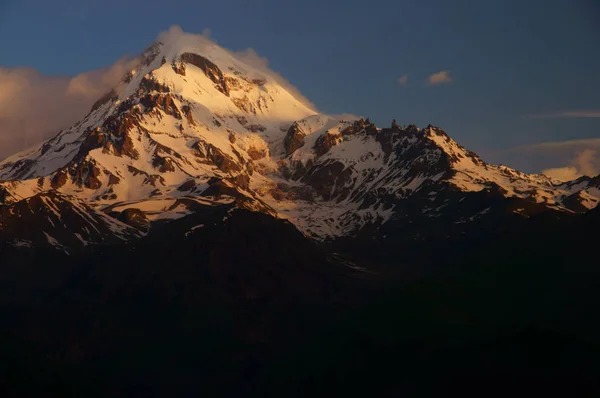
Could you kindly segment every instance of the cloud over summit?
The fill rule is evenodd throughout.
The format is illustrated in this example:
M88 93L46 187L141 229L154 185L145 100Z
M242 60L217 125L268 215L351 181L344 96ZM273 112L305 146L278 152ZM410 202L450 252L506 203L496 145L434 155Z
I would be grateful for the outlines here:
M96 101L111 89L117 86L127 72L135 67L139 59L122 58L111 66L92 71L82 73L76 76L48 76L28 67L10 68L0 68L0 161L7 157L30 147L54 136L61 130L68 127L85 116ZM278 73L270 70L268 59L260 56L254 49L250 48L243 51L229 51L233 56L262 73L267 74L299 100L316 111L316 107L291 84ZM217 45L209 29L205 29L202 34L185 34L179 26L172 26L169 30L159 34L157 40L166 42L175 38L189 35L198 43L198 37L205 46Z

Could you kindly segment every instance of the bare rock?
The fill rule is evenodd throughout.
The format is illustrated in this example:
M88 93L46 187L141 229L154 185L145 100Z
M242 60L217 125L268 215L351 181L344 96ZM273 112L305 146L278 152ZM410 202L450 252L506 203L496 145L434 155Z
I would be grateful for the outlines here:
M284 147L286 151L286 155L288 156L304 145L304 138L306 135L302 130L298 124L298 123L294 122L288 130L284 140Z
M158 155L155 155L152 163L153 167L158 169L159 172L164 173L169 172L173 172L175 171L175 167L171 159L167 157L163 157Z
M267 149L263 148L259 148L251 147L246 151L252 160L259 160L265 158L267 155Z
M183 76L186 76L186 67L184 61L183 63L180 59L178 60L174 60L171 65L173 69L175 72L176 73Z
M178 191L185 192L191 191L196 185L195 182L195 180L191 179L180 185L177 189Z
M132 227L145 230L149 228L150 222L143 211L135 208L129 208L124 210L118 215L117 219L122 222Z
M67 183L68 179L68 175L66 171L62 170L55 174L51 180L51 187L54 189L58 189L65 185Z
M225 80L225 78L221 70L212 62L206 58L194 53L185 53L181 55L181 61L191 64L201 69L210 80L215 84L215 88L224 94L229 96L229 89Z
M109 175L108 185L110 186L119 184L120 180L120 178L111 173Z
M195 126L196 124L193 118L192 111L191 113L191 108L189 105L185 105L182 107L182 111L186 118L186 119L190 125L194 125Z
M316 141L313 148L317 156L321 156L327 153L331 148L339 143L340 136L336 134L332 134L328 132L319 137Z
M242 166L230 156L224 153L218 148L201 140L199 140L191 146L195 151L196 156L206 159L215 165L222 171L228 173L236 173L242 171Z

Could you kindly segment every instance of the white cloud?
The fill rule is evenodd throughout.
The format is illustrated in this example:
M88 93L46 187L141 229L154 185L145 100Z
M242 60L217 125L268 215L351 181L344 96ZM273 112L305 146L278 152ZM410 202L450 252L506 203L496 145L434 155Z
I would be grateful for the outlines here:
M314 111L318 111L317 106L307 98L294 86L286 79L283 76L269 68L269 61L266 57L261 57L253 48L249 48L243 51L236 51L231 53L241 61L274 79L277 83L283 87L298 100Z
M535 162L546 165L541 167L543 174L565 181L576 179L584 175L591 176L595 176L600 174L600 138L587 139L552 142L548 142L517 148L514 152L525 156L530 163Z
M402 86L407 85L408 75L404 75L399 78L398 77L397 83Z
M560 168L554 168L543 170L542 173L547 176L561 181L571 181L581 177L581 175L576 167L564 167Z
M564 181L568 181L576 179L582 176L588 176L593 177L600 174L600 159L598 156L598 150L592 149L584 149L577 153L573 158L569 160L569 165L565 167L547 169L542 171L542 173L548 176L557 178Z
M0 68L0 160L55 135L62 129L66 128L84 116L101 96L119 83L126 71L133 67L135 61L123 58L110 67L80 74L74 77L50 76L42 74L31 68Z
M532 115L529 115L530 118L538 118L542 119L551 118L600 118L600 110L572 110L570 111L564 111L552 113Z
M446 83L451 83L453 80L449 74L449 71L446 70L435 73L428 77L427 81L428 85L436 85Z

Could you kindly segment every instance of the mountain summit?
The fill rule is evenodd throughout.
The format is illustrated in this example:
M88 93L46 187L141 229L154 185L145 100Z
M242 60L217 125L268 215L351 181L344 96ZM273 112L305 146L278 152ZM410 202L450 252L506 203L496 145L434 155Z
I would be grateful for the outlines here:
M0 163L1 238L13 246L49 245L64 250L111 241L81 224L102 225L106 234L118 230L118 240L136 239L157 224L194 214L197 208L227 204L288 220L305 235L322 242L368 235L374 240L385 240L402 229L414 240L440 232L462 234L477 222L505 217L528 217L537 213L568 214L584 212L595 207L600 199L600 178L584 178L568 183L558 183L542 175L528 175L503 166L490 165L458 144L438 127L399 126L394 120L390 128L380 128L366 119L341 120L318 112L275 75L203 37L171 29L139 56L137 66L124 76L122 82L96 102L87 116L35 149L11 157ZM63 207L72 209L78 228L60 228L44 219L45 233L34 238L19 228L8 228L12 218L26 210L41 218ZM429 231L413 229L415 224L433 226Z

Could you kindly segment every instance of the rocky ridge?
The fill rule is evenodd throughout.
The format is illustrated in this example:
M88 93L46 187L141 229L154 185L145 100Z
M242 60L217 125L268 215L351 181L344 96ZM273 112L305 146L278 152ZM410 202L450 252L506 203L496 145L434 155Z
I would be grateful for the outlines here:
M526 218L544 211L569 215L594 209L600 199L599 176L561 184L542 175L528 175L504 166L491 165L457 143L438 127L399 126L394 119L390 128L380 128L367 119L341 120L319 113L293 95L275 79L204 38L173 31L145 51L120 85L101 98L84 119L33 150L18 154L0 163L0 200L5 226L16 209L49 198L105 222L104 215L136 232L119 235L119 239L141 236L156 223L184 217L196 207L233 203L238 207L289 220L305 235L323 242L356 236L367 231L404 229L417 220L430 220L461 235L476 221L499 215ZM63 242L43 236L31 240L64 248L78 245L74 239ZM2 239L16 246L27 239L5 227ZM108 242L101 234L88 234L77 240L92 244ZM50 219L43 212L35 214L44 223ZM514 205L496 205L506 199Z

